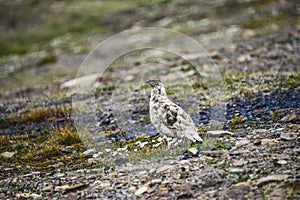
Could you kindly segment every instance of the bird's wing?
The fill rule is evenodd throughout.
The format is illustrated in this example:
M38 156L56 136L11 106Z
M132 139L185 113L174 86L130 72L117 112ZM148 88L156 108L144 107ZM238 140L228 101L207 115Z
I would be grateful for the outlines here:
M189 115L179 106L174 103L168 99L166 99L163 104L161 108L163 109L163 113L161 121L169 128L172 129L180 130L184 130L191 127L194 127L194 125L193 121Z

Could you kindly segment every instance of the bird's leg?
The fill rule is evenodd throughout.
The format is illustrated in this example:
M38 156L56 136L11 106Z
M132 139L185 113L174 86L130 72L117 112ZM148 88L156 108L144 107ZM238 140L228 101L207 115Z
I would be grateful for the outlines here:
M184 151L186 151L188 148L189 142L187 138L186 137L182 137L184 138L181 138L181 143L180 144Z
M167 137L167 144L169 149L172 148L176 147L178 144L177 142L177 138L173 138Z

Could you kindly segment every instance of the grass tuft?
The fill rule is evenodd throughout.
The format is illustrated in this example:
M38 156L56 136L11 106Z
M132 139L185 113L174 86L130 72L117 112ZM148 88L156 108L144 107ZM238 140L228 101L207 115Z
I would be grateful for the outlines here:
M80 143L81 141L81 139L78 134L76 130L71 129L67 127L63 127L65 128L56 128L53 133L50 134L50 141L54 142L52 143L54 144L68 146Z

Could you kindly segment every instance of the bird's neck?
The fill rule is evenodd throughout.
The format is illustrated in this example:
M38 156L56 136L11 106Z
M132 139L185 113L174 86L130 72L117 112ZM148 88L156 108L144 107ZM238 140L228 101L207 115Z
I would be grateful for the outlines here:
M154 87L151 92L151 96L153 97L162 96L166 96L166 93L165 88L162 84L158 86L156 86Z

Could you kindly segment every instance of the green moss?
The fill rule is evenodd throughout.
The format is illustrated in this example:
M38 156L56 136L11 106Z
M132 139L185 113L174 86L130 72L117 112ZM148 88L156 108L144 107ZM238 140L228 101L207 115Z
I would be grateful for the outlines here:
M230 145L228 144L224 141L220 139L211 138L207 138L205 136L202 143L198 144L198 149L207 150L225 150L230 148Z
M233 128L240 125L243 121L243 116L234 116L230 121L229 119L229 124L231 128Z
M101 93L111 91L116 89L116 86L112 85L111 86L99 87L97 87L95 92Z
M8 115L8 120L11 122L21 123L30 122L41 122L45 120L52 121L62 117L68 117L71 113L72 109L72 105L63 105L65 106L49 107L39 107L34 109L30 109L30 107L29 107L24 111L19 114L20 113L12 113L9 117Z
M106 159L105 158L101 160L101 163L98 163L93 166L95 168L103 168L107 170L110 169L114 169L116 165L112 160Z
M81 142L81 139L78 134L75 130L69 127L64 127L62 128L56 128L50 135L50 139L54 144L57 143L57 145L69 146L75 144L77 144Z
M53 51L49 51L51 52L47 52L41 59L40 64L44 64L54 62L57 60L57 56L55 52Z
M208 88L207 84L200 82L198 82L194 84L193 83L192 88L196 90L197 89L207 90Z
M225 142L226 141L221 140L217 140L212 150L224 150L230 148L230 145Z
M35 167L39 169L38 170L47 172L51 170L55 169L55 163L64 163L63 167L68 166L70 167L80 163L84 164L88 156L78 153L83 151L83 147L80 139L78 135L74 129L69 126L62 128L55 128L51 130L39 132L35 132L31 134L27 135L1 136L0 139L0 152L4 152L7 151L16 153L12 158L1 158L0 164L4 166L13 166L17 165L21 167L20 170L31 170L25 166ZM1 176L5 177L7 175L0 173ZM14 173L18 173L17 169ZM53 164L49 165L49 162ZM75 150L76 153L72 152ZM67 149L63 151L62 149Z

